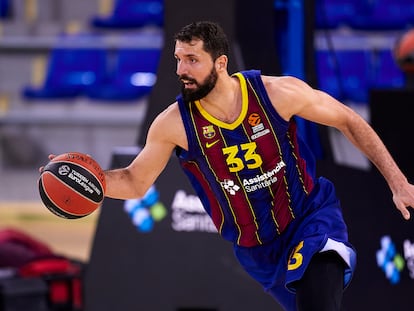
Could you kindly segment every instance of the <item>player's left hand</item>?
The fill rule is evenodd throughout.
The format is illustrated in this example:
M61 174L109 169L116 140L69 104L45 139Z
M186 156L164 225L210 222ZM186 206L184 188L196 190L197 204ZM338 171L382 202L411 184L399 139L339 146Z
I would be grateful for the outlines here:
M401 187L393 192L393 200L396 207L401 213L404 218L404 219L409 220L410 218L410 214L409 207L413 208L414 206L414 185L407 183Z

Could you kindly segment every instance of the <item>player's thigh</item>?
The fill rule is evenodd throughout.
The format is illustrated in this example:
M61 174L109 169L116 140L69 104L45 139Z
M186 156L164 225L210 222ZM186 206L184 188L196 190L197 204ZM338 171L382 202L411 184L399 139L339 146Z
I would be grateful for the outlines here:
M305 272L301 280L296 283L296 297L297 309L300 311L312 310L325 311L337 311L341 310L341 306L343 294L344 282L344 274L345 264L340 256L334 251L321 252L314 255Z

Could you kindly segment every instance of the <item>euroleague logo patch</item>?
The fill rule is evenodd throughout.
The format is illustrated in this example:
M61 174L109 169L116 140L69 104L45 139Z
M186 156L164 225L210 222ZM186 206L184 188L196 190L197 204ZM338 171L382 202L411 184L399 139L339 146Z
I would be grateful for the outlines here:
M262 122L260 115L257 113L251 113L248 117L247 121L250 126L251 126L253 134L251 137L252 140L254 140L271 132L270 131L270 130L265 128L264 124Z
M254 113L252 113L248 118L248 122L252 127L256 126L261 123L261 119L259 115L260 114Z
M52 163L47 165L51 166L49 167L55 166L55 170L59 176L57 176L59 179L72 188L77 190L80 193L87 193L89 198L95 202L99 202L102 200L103 190L102 186L99 181L95 176L90 176L89 171L75 164L71 163L64 164Z
M59 167L58 170L59 175L66 176L68 175L71 170L69 166L67 165L63 165Z

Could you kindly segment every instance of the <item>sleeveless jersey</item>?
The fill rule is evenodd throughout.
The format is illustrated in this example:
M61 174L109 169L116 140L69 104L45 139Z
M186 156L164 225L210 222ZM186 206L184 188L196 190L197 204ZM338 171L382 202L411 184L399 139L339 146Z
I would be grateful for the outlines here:
M180 94L177 99L188 140L188 151L177 147L177 154L182 167L218 231L224 238L244 247L251 247L269 242L282 233L294 219L306 213L305 201L314 186L315 179L314 172L315 164L310 152L298 136L294 119L287 122L277 112L272 105L265 90L259 71L251 70L233 74L240 82L242 97L242 110L238 118L231 124L220 121L204 110L199 101L191 102L184 102Z

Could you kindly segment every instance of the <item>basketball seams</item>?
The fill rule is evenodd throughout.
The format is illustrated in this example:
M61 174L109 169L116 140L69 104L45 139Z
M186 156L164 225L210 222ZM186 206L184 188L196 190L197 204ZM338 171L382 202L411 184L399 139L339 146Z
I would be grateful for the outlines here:
M87 178L89 182L93 177L92 183L98 184L100 188L100 193L96 193L96 189L93 189L94 193L93 195L97 197L97 201L91 198L91 200L96 203L100 203L103 199L104 195L104 186L97 177L95 173L80 165L69 161L61 161L57 162L54 162L45 167L44 172L50 172L65 185L67 185L73 189L77 192L82 195L82 193L78 190L82 187L75 182L68 184L63 179L68 177L65 175L58 174L52 169L56 167L57 169L62 166L62 163L67 163L71 168L71 169L76 171L75 168L81 171L83 170L88 172L91 176Z
M68 187L68 191L70 189L80 196L88 201L92 204L98 204L102 203L103 199L104 198L100 199L102 200L96 201L86 196L80 192L76 189L71 187ZM68 186L68 184L67 184L57 176L50 171L47 171L43 174L45 174L49 173L51 177L52 177L56 180L63 186Z
M80 153L72 152L59 155L53 158L44 168L38 180L38 185L40 196L45 206L54 214L60 217L68 219L75 219L87 216L100 207L105 197L106 184L104 172L97 162L88 155Z
M102 192L103 193L105 189L105 185L104 182L99 179L98 176L104 176L103 170L101 169L99 169L99 171L94 170L94 171L89 169L85 166L82 165L78 163L67 160L60 160L56 161L54 158L50 163L51 164L68 163L68 164L77 166L77 167L87 171L90 173L99 184ZM45 168L46 172L48 170L48 166L46 166ZM88 164L86 161L85 164Z
M68 187L66 183L61 180L50 171L46 171L46 172L42 174L40 180L43 191L48 200L52 203L53 207L65 214L76 216L77 218L86 216L91 213L101 204L103 200L96 202L90 199L86 196L72 188ZM79 196L81 200L85 200L84 204L88 205L88 208L83 208L84 212L78 213L73 212L73 210L68 210L68 208L63 209L59 207L58 196L64 191L72 192ZM63 186L60 194L54 191L56 186L52 189L48 191L46 190L48 182L46 179L49 177L53 178L55 182L56 181ZM80 200L70 196L73 201L78 201ZM55 192L55 195L52 193ZM49 182L50 185L50 179Z
M97 178L101 183L102 189L106 189L105 188L104 172L100 166L93 158L88 155L76 152L71 152L59 155L52 159L51 162L61 162L72 163L81 167L87 170ZM92 167L95 171L90 171L87 167ZM102 180L101 182L100 177Z
M85 163L86 165L82 165L82 164L75 162L74 162L67 160L61 160L57 161L53 160L50 162L55 163L68 163L74 165L83 169L87 171L92 175L94 176L94 177L99 183L101 187L101 189L104 189L104 185L103 180L104 173L102 169L98 168L97 167L92 170L85 166L91 164L86 162ZM102 182L101 179L99 177L100 175L102 178ZM95 163L96 162L91 162L91 163Z
M44 188L43 181L42 177L39 180L39 192L42 200L44 204L48 209L49 211L58 216L61 217L69 219L75 219L80 218L86 216L85 214L80 214L78 215L63 211L64 210L60 209L56 203L47 193Z

